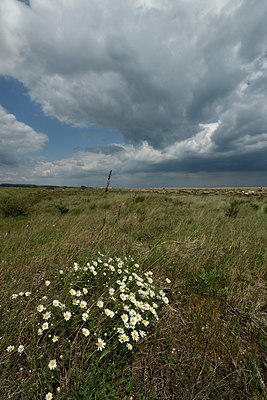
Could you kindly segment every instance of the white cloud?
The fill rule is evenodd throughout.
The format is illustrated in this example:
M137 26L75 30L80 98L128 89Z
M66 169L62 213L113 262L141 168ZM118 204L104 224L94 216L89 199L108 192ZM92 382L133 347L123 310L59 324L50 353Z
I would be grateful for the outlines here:
M17 121L15 116L13 114L9 114L0 104L0 163L7 164L11 164L16 162L18 156L24 154L31 153L44 148L45 144L48 140L47 135L40 133L35 132L31 127L21 122Z

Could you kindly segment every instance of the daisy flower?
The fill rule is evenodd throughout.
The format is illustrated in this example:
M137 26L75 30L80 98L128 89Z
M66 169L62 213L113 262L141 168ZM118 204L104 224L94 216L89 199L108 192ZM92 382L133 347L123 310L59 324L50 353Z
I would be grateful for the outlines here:
M40 304L40 305L37 306L37 310L38 312L42 312L44 310L44 306Z
M129 337L124 333L125 334L121 334L119 337L120 344L121 343L128 342L129 341Z
M97 349L101 351L105 348L106 344L101 338L98 338L98 342L96 343Z
M121 317L124 323L126 323L128 320L128 315L127 314L123 314L122 316L121 314Z
M45 283L46 286L49 286L51 282L48 280L46 280Z
M84 270L86 272L88 269L87 265L86 267L85 265L83 268L83 272Z
M48 365L49 369L52 370L56 368L57 366L57 364L56 359L53 359L52 361L51 359Z
M76 295L76 291L74 289L70 289L69 293L73 296Z
M14 299L18 297L18 294L12 294L11 298Z
M63 313L64 318L67 322L69 320L71 316L71 312L67 311Z
M61 275L65 272L63 270L59 270L59 274Z
M167 304L169 303L169 301L167 297L162 297L162 301Z
M24 292L20 292L19 295L19 296L23 296L24 294Z
M7 352L12 352L14 350L14 346L13 345L9 345L6 349Z
M43 295L42 300L47 300L47 296L44 296Z
M98 307L101 308L102 308L104 304L103 301L98 301L97 304Z
M73 302L74 305L78 305L80 302L80 300L76 299L74 299Z
M51 312L45 312L47 313L43 314L43 319L48 320L51 316Z
M87 288L83 288L83 293L86 294L88 293L88 289Z
M87 304L87 302L85 301L81 301L80 304L81 309L82 308L86 308Z
M124 329L120 327L118 327L117 330L117 332L123 334L124 333Z
M54 301L53 299L53 306L55 307L59 307L59 301L55 299Z
M137 322L135 317L131 317L130 319L130 323L132 326L136 326L135 325Z
M133 340L138 341L139 341L139 335L137 331L135 330L134 329L131 333Z
M53 336L52 340L54 343L58 341L58 336Z
M132 346L130 343L126 343L128 344L126 345L129 350L132 350L133 347Z
M83 321L86 321L88 318L88 313L83 313L82 316Z
M51 392L50 392L46 394L45 400L52 400L53 396Z
M82 295L81 291L77 290L79 291L76 291L76 296L79 297Z
M37 332L38 335L42 335L43 331L40 327Z
M144 319L143 321L142 319L142 323L146 326L148 326L149 322L149 321Z
M31 295L31 292L25 292L25 296L28 297Z
M120 296L121 300L125 301L127 298L127 296L123 293L121 293Z
M112 296L114 294L115 290L112 288L109 289L109 294Z
M144 338L146 336L146 332L142 330L140 330L139 333L142 338Z
M18 352L19 353L21 354L24 350L24 346L23 345L19 345L18 350L17 348Z
M88 329L84 328L83 327L82 332L85 337L89 336L90 333Z
M172 281L168 278L166 278L166 281L169 285L171 282Z
M136 314L136 317L135 315L136 322L140 322L142 319L142 318L140 314Z
M42 329L43 330L47 330L49 327L49 325L46 321L44 324L43 322Z

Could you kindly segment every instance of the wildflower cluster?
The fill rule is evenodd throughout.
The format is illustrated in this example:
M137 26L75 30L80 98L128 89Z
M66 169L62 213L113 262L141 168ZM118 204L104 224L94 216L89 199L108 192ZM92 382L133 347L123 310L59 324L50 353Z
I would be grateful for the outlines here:
M127 351L132 351L139 341L148 335L149 324L155 321L159 321L158 310L161 303L169 304L169 300L164 291L153 281L153 271L142 272L141 267L130 257L126 258L106 258L99 252L97 259L87 263L82 266L76 263L67 271L59 270L58 280L66 279L63 283L64 292L57 294L56 290L58 282L54 280L45 280L43 287L47 294L39 298L36 308L37 323L36 328L36 337L46 341L47 346L52 346L52 353L45 366L51 371L58 370L60 364L55 346L60 343L74 335L85 341L88 351L102 351L106 348L113 349L120 345ZM10 345L6 350L10 352L14 351L14 346ZM24 349L22 345L17 350L21 354ZM50 391L45 398L53 398ZM19 296L14 294L11 298L16 298ZM167 277L166 282L171 283Z

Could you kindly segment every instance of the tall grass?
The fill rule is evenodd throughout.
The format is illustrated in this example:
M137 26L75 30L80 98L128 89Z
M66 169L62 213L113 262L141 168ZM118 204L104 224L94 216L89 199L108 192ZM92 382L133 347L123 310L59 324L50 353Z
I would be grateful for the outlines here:
M137 195L133 192L110 190L106 195L103 190L83 189L1 188L0 197L24 198L30 207L26 215L2 215L0 221L1 304L0 339L1 353L0 398L26 399L44 399L48 389L56 399L256 399L263 399L265 395L264 377L266 344L265 339L265 314L264 285L266 258L264 243L266 228L266 199L262 197L244 201L242 197L187 195L144 193ZM44 371L50 371L43 361L44 342L41 335L36 343L30 339L36 337L36 305L45 294L45 289L55 294L67 305L66 288L70 286L67 281L46 289L43 281L49 279L52 283L59 270L70 271L75 261L82 265L98 256L98 251L113 258L132 257L141 267L141 273L151 270L155 281L167 276L172 281L171 286L159 280L170 302L159 308L159 323L149 325L149 334L128 354L123 347L117 346L107 352L92 351L96 341L84 351L80 341L62 330L61 342L69 343L56 358L62 368L59 375L55 369L49 376ZM12 344L20 345L22 340L26 351L20 356L17 351L9 353L5 350ZM234 219L226 215L226 211L235 200L239 210ZM69 212L61 215L54 205L60 199ZM12 293L31 291L30 297L24 295L11 300ZM92 293L97 298L102 284L97 283Z

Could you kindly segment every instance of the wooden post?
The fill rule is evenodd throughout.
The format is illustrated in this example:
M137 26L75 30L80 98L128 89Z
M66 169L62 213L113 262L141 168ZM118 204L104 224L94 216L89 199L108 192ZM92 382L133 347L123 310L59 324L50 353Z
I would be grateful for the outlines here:
M108 177L107 184L105 190L106 193L108 190L110 181L112 170L110 170Z

